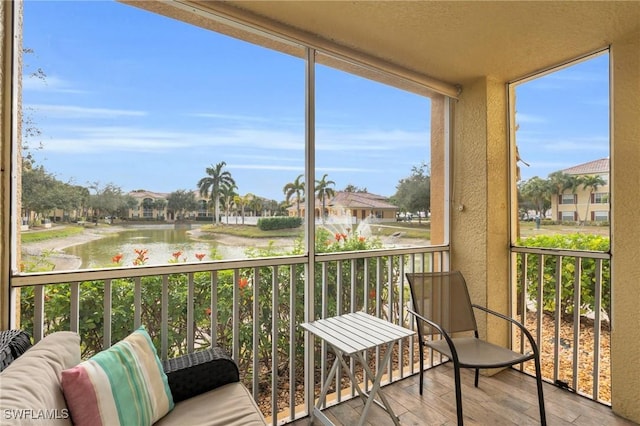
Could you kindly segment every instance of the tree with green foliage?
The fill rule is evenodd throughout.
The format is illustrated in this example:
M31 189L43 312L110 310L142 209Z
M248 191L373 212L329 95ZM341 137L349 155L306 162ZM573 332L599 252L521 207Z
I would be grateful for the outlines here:
M355 193L367 193L368 191L366 187L365 188L361 188L352 184L348 184L343 190L344 192Z
M591 200L593 193L597 191L599 187L603 186L607 183L601 176L597 175L590 175L586 176L583 176L580 182L583 188L589 192L589 195L587 199L587 204L585 216L584 221L589 220L589 212Z
M550 192L550 184L548 180L535 176L527 180L520 182L518 186L519 191L523 199L529 202L540 217L545 217L547 211L551 205Z
M224 189L228 187L232 187L236 185L236 183L229 171L223 170L227 163L223 161L205 169L207 176L200 179L197 184L201 196L209 199L214 202L214 221L217 225L219 222L219 216L220 198Z
M194 192L183 189L170 193L167 197L167 208L175 214L174 218L179 220L183 219L185 212L197 210L197 203Z
M233 185L222 188L221 193L221 200L225 210L226 222L228 225L229 221L230 212L234 204L235 197L238 195L236 191L237 188L236 185Z
M326 216L326 200L331 198L335 196L335 190L331 187L336 185L333 180L327 180L328 174L324 174L320 180L316 180L315 191L316 196L321 200L321 204L322 208L321 214L322 222L324 223Z
M245 218L245 207L249 206L251 202L255 197L252 193L248 193L243 196L237 195L234 199L235 204L240 207L241 213L242 223L244 226Z
M430 178L428 166L424 163L419 166L413 166L411 170L411 174L408 178L401 179L396 187L396 193L391 199L403 212L428 212L430 208Z
M300 174L294 181L286 184L283 189L283 192L285 196L285 200L287 204L290 204L292 198L295 196L296 203L297 209L297 217L301 217L301 213L300 204L303 199L305 192L305 184L302 179L304 174Z
M124 194L121 188L111 183L102 186L99 182L94 182L89 188L95 192L90 195L89 202L90 207L93 209L95 217L106 216L115 216L124 209L127 209L131 204L128 198L128 194Z

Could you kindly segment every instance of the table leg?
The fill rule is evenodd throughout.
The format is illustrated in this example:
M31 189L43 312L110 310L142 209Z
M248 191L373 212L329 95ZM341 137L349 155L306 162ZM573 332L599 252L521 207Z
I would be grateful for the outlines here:
M363 425L367 413L371 405L375 398L376 394L378 394L387 412L396 426L400 425L398 418L394 413L384 394L380 390L380 384L383 373L384 375L385 368L388 364L391 356L393 342L387 344L385 356L377 374L374 376L371 370L360 353L355 354L365 369L366 374L370 377L375 377L373 386L370 392L358 424L359 426ZM364 378L366 381L366 376Z
M310 420L311 424L313 424L316 413L325 418L320 420L325 424L328 424L323 420L329 420L320 412L320 408L325 401L326 397L330 384L334 377L339 364L338 359L342 360L342 356L338 351L334 360L332 367L325 381L322 385L321 389L321 393L315 407L310 416Z

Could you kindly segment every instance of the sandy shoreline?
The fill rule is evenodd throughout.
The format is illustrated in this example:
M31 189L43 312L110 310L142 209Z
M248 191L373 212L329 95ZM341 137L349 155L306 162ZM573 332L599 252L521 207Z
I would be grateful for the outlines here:
M66 254L62 252L65 248L85 243L103 238L107 235L123 231L126 228L120 227L99 227L97 228L86 228L83 233L63 238L58 238L22 244L21 251L23 257L23 261L33 261L36 257L45 255L50 262L54 264L54 270L58 271L65 270L75 270L80 268L82 263L81 259L76 256Z

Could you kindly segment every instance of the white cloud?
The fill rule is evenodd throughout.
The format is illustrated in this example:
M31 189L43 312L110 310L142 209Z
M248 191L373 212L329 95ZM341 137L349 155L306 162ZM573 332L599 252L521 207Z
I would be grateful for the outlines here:
M59 93L76 94L88 94L92 92L84 90L75 88L67 81L55 76L48 75L44 78L32 77L28 75L24 75L22 81L22 87L23 91L43 91Z
M255 122L268 122L267 118L263 117L256 116L242 115L222 114L218 113L189 113L183 114L186 116L217 119L228 121L235 121L248 122L246 121Z
M530 114L520 113L516 112L516 123L520 124L525 123L546 123L548 120L544 117Z
M126 110L119 109L97 108L77 106L67 105L41 104L27 104L23 107L31 109L50 118L75 119L83 119L87 118L96 119L113 118L125 116L144 116L148 114L144 111Z

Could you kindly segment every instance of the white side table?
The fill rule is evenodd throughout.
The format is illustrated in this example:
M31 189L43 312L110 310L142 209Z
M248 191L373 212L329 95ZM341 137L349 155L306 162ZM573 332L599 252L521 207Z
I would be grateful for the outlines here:
M357 312L300 324L301 327L322 339L332 348L336 356L329 374L322 385L320 397L310 417L312 424L316 417L325 424L332 425L330 421L319 408L324 404L329 386L337 371L337 367L341 362L354 386L365 403L358 425L362 425L373 402L378 403L391 417L395 425L400 425L399 421L380 388L381 379L385 370L382 366L387 365L391 356L393 344L401 339L415 334L415 332L362 312ZM362 364L367 377L374 377L373 386L368 395L360 387L353 373L343 358L344 355L348 355ZM386 345L384 359L375 377L363 356L367 350ZM383 403L381 404L374 400L377 394Z

